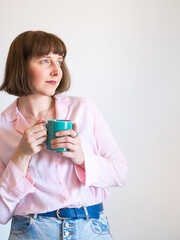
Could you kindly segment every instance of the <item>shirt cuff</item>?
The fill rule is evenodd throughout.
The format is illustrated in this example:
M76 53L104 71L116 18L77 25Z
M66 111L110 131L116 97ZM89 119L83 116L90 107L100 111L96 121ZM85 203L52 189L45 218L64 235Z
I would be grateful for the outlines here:
M1 177L2 181L1 186L3 187L5 192L15 199L19 199L20 200L26 196L27 194L35 192L35 188L32 184L33 181L29 174L25 175L28 177L25 177L22 173L12 161L10 161L7 166L3 173L2 178Z
M77 165L75 165L75 171L78 178L81 182L85 184L86 187L88 187L96 183L99 176L98 158L98 156L91 154L89 154L85 153L85 169Z
M75 171L78 178L82 183L85 183L86 181L86 174L85 169L84 169L80 166L79 165L75 165Z

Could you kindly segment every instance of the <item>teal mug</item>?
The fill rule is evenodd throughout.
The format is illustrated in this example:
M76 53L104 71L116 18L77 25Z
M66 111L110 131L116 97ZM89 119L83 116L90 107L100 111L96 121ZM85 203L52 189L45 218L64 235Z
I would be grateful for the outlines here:
M66 148L60 148L52 149L51 146L51 141L56 138L60 138L56 136L56 132L61 131L72 129L73 129L73 122L69 120L65 120L51 119L53 120L48 120L48 123L46 124L47 132L47 139L46 143L47 147L48 150L57 151L68 151L68 149Z

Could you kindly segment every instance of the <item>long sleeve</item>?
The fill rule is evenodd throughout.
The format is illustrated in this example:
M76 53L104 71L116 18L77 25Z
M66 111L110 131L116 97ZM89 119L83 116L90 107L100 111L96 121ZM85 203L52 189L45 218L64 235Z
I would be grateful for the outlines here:
M30 182L19 170L14 164L11 160L5 168L5 166L0 160L0 176L1 174L0 181L0 222L1 224L5 224L9 221L12 216L17 205L20 201L22 199L27 195L30 193L36 192L34 186Z
M123 186L127 177L127 164L122 155L114 139L108 126L94 104L86 98L66 96L60 94L54 96L55 100L56 119L66 119L77 123L78 130L85 155L85 170L73 164L71 160L61 156L54 151L47 150L46 146L38 153L32 156L31 160L28 167L28 173L25 177L10 159L26 128L28 127L26 122L16 106L18 102L15 100L0 116L0 224L5 224L10 220L13 215L22 215L42 213L65 207L77 207L88 206L102 202L106 199L109 193L108 187L115 186Z
M93 154L85 150L85 170L78 166L75 166L77 176L81 182L85 183L86 187L90 186L101 187L108 187L123 186L126 181L127 177L128 170L127 163L122 155L109 127L104 119L93 103L88 104L89 111L91 115L93 127L94 139L96 146L97 151L94 151L94 154Z

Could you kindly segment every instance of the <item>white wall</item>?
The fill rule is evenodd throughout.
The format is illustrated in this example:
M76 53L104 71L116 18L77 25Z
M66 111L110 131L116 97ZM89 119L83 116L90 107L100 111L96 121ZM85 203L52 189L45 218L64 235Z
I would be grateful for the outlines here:
M95 102L109 124L118 143L129 164L129 177L127 185L123 188L112 189L111 194L105 205L111 226L112 233L115 240L180 240L180 149L179 145L180 141L180 80L180 0L174 0L67 0L33 0L29 1L17 0L0 0L0 27L1 31L0 44L0 78L2 82L5 61L9 45L16 35L27 30L45 30L59 35L66 43L68 50L67 62L71 72L73 81L72 89L69 94L74 95L87 96ZM1 111L12 102L15 98L4 93L0 93L0 107ZM7 240L9 225L0 227L0 239Z

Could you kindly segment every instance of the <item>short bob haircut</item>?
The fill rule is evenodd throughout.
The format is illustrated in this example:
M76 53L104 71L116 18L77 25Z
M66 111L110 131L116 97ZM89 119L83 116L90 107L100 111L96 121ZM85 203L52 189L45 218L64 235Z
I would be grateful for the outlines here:
M53 34L42 31L26 31L17 36L12 43L10 47L6 63L4 79L3 83L0 87L0 91L5 91L10 94L17 96L25 96L33 94L33 89L29 77L27 73L27 68L28 62L31 58L35 57L39 57L47 55L51 52L58 54L64 58L61 65L62 73L62 78L60 83L56 90L55 94L62 93L66 91L70 88L71 84L71 80L69 72L65 62L65 57L67 52L66 47L64 43L60 38Z

